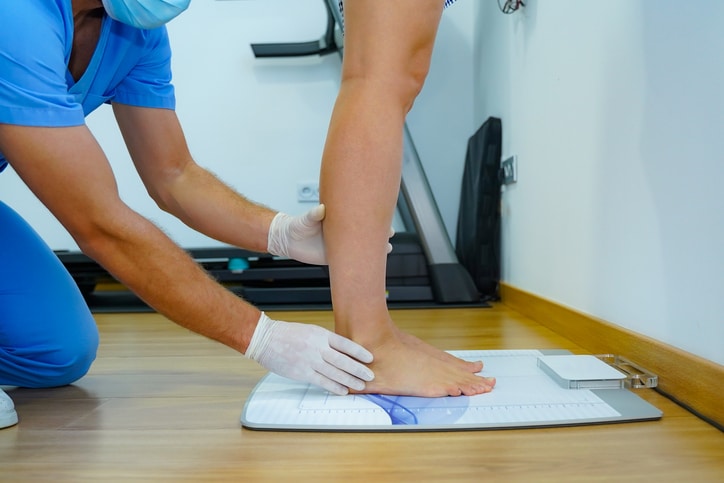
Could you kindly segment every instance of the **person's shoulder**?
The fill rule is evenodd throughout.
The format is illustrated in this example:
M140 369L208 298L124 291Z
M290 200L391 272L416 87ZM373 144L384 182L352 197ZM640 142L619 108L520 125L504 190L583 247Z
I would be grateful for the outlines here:
M69 49L73 30L73 22L72 9L69 1L57 0L27 0L17 1L1 0L0 5L0 17L2 24L0 31L0 50L6 51L13 50L15 60L22 61L22 52L40 51L45 52L57 52L54 46L64 51Z
M12 1L5 0L0 2L0 16L3 20L3 26L2 30L10 29L19 30L19 28L30 28L32 33L36 33L36 29L45 28L54 25L66 27L69 23L72 28L72 9L71 2L66 0L34 0Z

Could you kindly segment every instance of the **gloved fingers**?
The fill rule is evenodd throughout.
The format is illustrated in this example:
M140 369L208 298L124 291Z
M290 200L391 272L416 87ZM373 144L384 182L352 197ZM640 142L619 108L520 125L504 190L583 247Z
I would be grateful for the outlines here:
M327 357L324 357L325 361L314 368L318 374L331 381L345 387L360 391L365 388L365 382L362 380L339 368L336 363L327 361Z
M319 204L310 210L302 216L300 220L303 225L310 228L316 225L324 219L326 211L325 204Z
M357 360L365 363L369 363L373 361L373 355L365 348L355 342L331 331L328 334L328 339L330 347L344 354L346 354ZM372 380L371 378L367 380Z
M358 361L340 352L333 350L326 350L321 352L324 361L335 368L353 377L362 381L372 381L374 378L374 374L371 369L370 369ZM339 379L338 382L345 383ZM320 368L316 369L321 372Z

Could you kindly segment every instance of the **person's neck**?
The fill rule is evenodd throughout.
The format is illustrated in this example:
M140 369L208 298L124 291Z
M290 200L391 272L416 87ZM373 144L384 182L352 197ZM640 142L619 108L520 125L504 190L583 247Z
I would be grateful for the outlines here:
M101 31L104 12L103 6L101 0L72 0L74 25L73 42L71 54L68 65L68 69L75 80L78 81L86 70L94 53Z
M85 15L98 9L103 8L102 0L71 0L74 18L80 16Z

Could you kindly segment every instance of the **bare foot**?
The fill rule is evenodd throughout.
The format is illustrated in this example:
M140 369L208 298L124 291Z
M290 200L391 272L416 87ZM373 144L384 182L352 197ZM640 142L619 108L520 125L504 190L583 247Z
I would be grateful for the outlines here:
M369 365L375 374L375 379L367 384L364 393L429 397L457 396L464 395L468 396L490 392L495 384L495 379L478 376L463 368L455 361L447 361L429 354L426 350L421 350L405 342L393 334L376 346L365 346L374 354L374 361Z
M483 370L483 361L478 361L472 362L461 359L449 353L437 348L413 335L405 332L394 326L397 337L404 343L414 349L426 353L431 356L439 359L443 361L457 365L463 370L473 373L477 373Z

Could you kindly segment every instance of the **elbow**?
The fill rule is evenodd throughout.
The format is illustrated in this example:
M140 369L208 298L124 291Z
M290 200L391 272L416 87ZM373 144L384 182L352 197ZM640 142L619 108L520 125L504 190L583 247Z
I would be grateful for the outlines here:
M149 196L160 210L178 217L180 204L185 194L189 191L189 187L197 177L199 170L197 165L190 159L186 159L182 162L176 163L171 167L160 171L158 176L145 183L146 189Z
M148 189L147 191L150 197L154 202L157 207L161 210L167 213L172 214L171 205L171 200L173 199L169 192L160 190Z
M80 217L66 227L82 252L103 265L107 262L108 255L117 252L124 241L130 239L135 231L134 212L124 204L120 203L112 208L91 210L84 216Z

